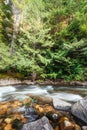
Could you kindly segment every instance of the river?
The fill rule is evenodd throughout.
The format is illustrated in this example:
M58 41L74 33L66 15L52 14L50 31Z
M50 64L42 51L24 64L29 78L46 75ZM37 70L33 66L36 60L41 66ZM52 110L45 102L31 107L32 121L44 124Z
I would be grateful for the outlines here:
M71 86L66 87L62 86L63 87L57 86L45 86L33 85L25 86L27 85L22 85L20 86L8 86L0 87L0 102L5 101L18 100L22 100L26 98L27 98L27 96L28 94L39 95L39 96L42 95L50 97L59 97L57 98L62 99L69 102L75 102L81 99L83 99L81 98L87 96L87 87L83 86L85 87L75 86L77 87L69 87Z

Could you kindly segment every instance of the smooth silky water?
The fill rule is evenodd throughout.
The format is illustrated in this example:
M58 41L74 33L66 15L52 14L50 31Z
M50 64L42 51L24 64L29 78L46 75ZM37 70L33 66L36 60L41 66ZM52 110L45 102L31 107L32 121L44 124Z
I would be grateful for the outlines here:
M83 86L85 87L82 87L78 86L80 87L75 86L77 87L73 87L67 86L69 87L52 86L45 86L33 85L25 86L27 85L22 85L20 86L10 86L0 87L0 102L5 101L18 100L22 100L26 98L28 98L27 94L39 95L39 96L41 95L51 97L56 97L63 100L70 102L75 102L81 99L83 99L81 98L87 96L87 87Z

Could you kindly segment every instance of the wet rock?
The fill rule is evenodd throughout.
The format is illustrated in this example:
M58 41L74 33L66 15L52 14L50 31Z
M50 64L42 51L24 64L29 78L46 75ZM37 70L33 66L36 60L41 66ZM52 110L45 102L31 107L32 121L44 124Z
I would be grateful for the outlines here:
M38 120L38 115L34 115L30 114L31 115L25 115L25 116L28 120L28 122L31 122L36 120L37 118Z
M54 113L55 111L53 107L47 104L45 105L40 105L36 104L35 107L35 108L39 115L40 113L43 114L41 113L45 114L49 112L50 112Z
M11 110L13 113L16 112L24 113L26 111L26 107L24 106L18 108L17 109L13 109Z
M85 97L85 98L79 101L73 105L72 106L71 110L72 114L83 121L87 124L87 97Z
M72 122L71 123L67 117L61 117L59 121L59 126L61 130L74 130L74 126Z
M27 118L29 122L36 121L34 120L38 119L39 116L37 114L34 108L32 107L27 107L25 111L25 114L24 114L26 118Z
M34 101L38 102L40 104L52 104L53 100L51 97L41 96L34 95L30 94L28 94L33 100Z
M6 118L5 121L7 124L11 123L12 121L12 119L10 118Z
M58 123L59 125L60 130L81 130L80 126L76 124L76 123L71 121L71 118L70 121L68 117L61 117Z
M74 129L75 130L81 130L80 126L75 124Z
M4 119L0 119L0 126L2 124L3 120Z
M55 126L57 127L53 130L60 130L59 127L60 126Z
M47 104L45 105L35 105L35 107L36 111L39 116L43 116L46 115L50 120L55 121L59 119L59 117L63 116L65 113L63 113L54 109L53 106L51 106Z
M53 115L52 113L52 119L55 121L59 119L61 117L57 115L59 114L54 113Z
M36 113L34 108L32 107L25 107L26 109L25 114L35 114Z
M54 109L53 106L52 106L48 104L44 105L39 105L37 104L34 106L38 115L41 116L45 115L46 116L50 119L49 120L55 121L55 122L59 120L60 118L61 117L67 115L65 116L69 116L69 112L59 111Z
M31 105L32 101L32 98L28 97L29 98L25 98L23 101L23 104L28 106Z
M4 130L13 130L12 127L12 125L11 124L7 124L4 128Z
M54 122L58 122L59 118L60 120L60 115L55 113L50 113L50 112L46 114L47 118L52 121Z
M71 107L71 104L62 100L58 99L57 97L53 97L53 104L54 108L60 110L69 111Z
M82 82L78 81L72 81L70 84L70 85L74 86L78 85L76 86L87 86L87 81Z
M65 117L61 117L59 121L59 126L61 130L81 130L80 126L76 124L75 123L70 121L69 118Z
M15 119L12 123L12 128L14 129L18 129L22 128L23 123L18 119Z
M16 100L12 102L14 102L14 105L13 106L17 107L21 107L22 105L22 103L20 101Z
M66 117L64 116L60 118L59 123L59 124L65 121L69 121L70 120Z
M15 111L11 111L13 110L16 110L20 108L21 106L21 102L19 101L13 101L9 102L4 102L0 103L0 130L16 130L16 127L18 130L22 123L23 124L27 122L27 120L24 116L24 115L19 112Z
M82 130L87 130L87 126L82 126Z
M61 125L59 125L61 130L74 130L74 126L70 121L66 120L64 120L64 121L59 124Z
M23 130L53 130L52 126L50 125L49 121L46 117L42 117L42 118L34 122L29 123L25 124L24 125L22 129Z

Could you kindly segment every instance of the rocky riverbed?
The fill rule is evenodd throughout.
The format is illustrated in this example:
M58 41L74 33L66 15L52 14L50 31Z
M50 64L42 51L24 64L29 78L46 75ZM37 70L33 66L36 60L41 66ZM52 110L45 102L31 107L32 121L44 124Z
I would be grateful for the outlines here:
M47 85L49 86L43 85L44 86L36 85L22 85L20 86L6 86L0 87L0 130L82 130L80 129L85 130L87 129L87 103L87 88L85 87L70 87L60 86L62 87L53 86Z
M52 98L41 96L37 96L30 94L23 100L5 101L0 103L0 130L82 130L87 130L87 125L86 127L87 121L87 117L86 119L87 111L87 107L85 107L87 103L87 99L86 97L77 102L72 105L69 104L71 103L68 103L62 100L60 100L57 98Z

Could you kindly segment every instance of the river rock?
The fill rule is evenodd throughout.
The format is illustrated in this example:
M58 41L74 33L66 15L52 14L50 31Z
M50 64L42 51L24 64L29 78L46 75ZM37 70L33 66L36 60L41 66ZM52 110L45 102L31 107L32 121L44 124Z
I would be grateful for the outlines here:
M40 119L34 122L28 123L23 125L23 126L22 130L53 130L52 126L50 124L48 119L44 116L45 117L43 117Z
M74 128L74 126L70 121L66 120L60 123L60 129L63 130L73 130Z
M79 125L75 124L74 126L74 130L81 130L81 127Z
M46 96L42 96L30 94L27 95L32 98L34 102L35 100L40 104L52 104L53 100L51 97Z
M87 124L87 97L84 98L73 105L72 104L71 110L72 114L83 121Z
M71 106L71 104L67 102L57 98L58 97L53 97L53 105L55 109L67 111L70 110Z
M33 107L26 107L25 116L29 121L30 122L37 120L39 116L38 115Z
M87 86L87 81L82 82L80 81L74 81L70 82L70 85L75 86Z
M87 126L82 126L82 130L87 130Z
M59 126L60 130L81 130L80 126L75 123L71 121L70 121L68 117L61 117L58 123L59 123Z

